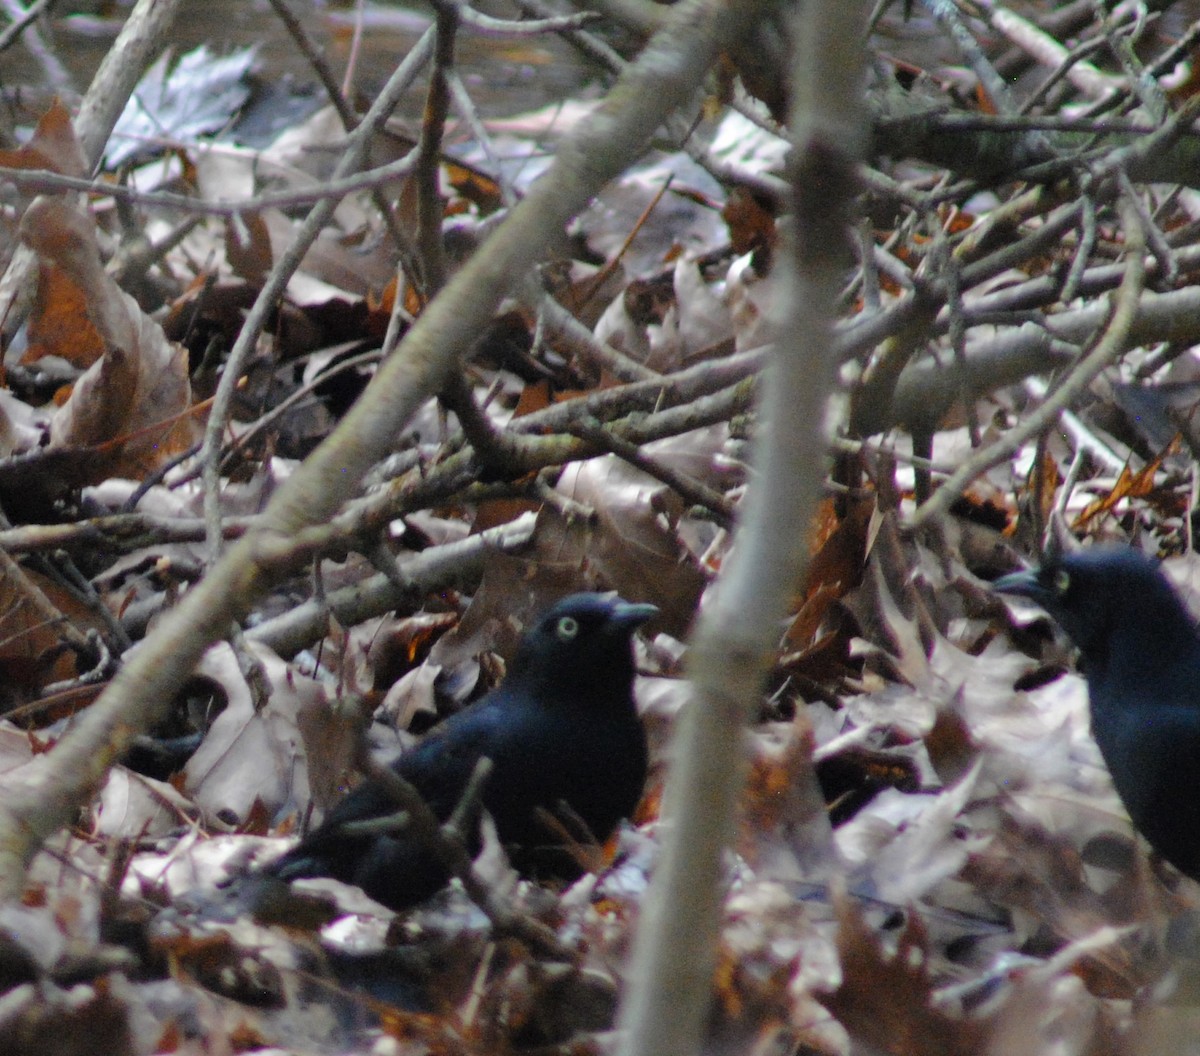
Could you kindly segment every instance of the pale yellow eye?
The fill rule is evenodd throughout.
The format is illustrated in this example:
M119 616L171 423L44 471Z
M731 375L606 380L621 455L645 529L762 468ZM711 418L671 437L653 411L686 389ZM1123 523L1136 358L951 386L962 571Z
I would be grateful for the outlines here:
M566 616L558 620L555 628L557 636L561 641L566 642L573 640L577 636L579 629L579 625L577 620L572 617Z
M1066 570L1060 569L1055 572L1053 582L1053 589L1056 595L1063 596L1068 592L1071 584L1070 574Z

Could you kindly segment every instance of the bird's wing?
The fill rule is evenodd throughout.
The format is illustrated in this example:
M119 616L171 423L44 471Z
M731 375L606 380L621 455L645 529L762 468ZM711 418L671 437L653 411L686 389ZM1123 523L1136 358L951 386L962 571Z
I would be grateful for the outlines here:
M495 749L495 739L504 727L504 710L485 699L446 720L392 764L397 773L417 789L437 818L444 822L460 802L479 758ZM309 834L304 841L280 860L280 867L297 875L332 875L348 879L356 860L362 858L373 843L372 836L348 840L342 831L345 825L398 813L402 808L378 782L365 781L332 807L319 827ZM381 844L395 844L395 840L377 840Z
M520 725L514 710L498 692L446 720L394 763L395 770L418 790L441 821L448 818L460 801L480 759L500 751L514 729Z
M1135 824L1159 852L1183 870L1195 876L1200 868L1200 712L1191 707L1129 706L1129 701L1120 720L1094 730L1118 793Z
M459 803L480 758L505 749L501 747L520 726L513 713L514 709L499 690L444 721L393 763L393 769L416 789L439 820L446 821ZM365 781L332 807L321 825L304 842L309 849L341 840L338 830L345 824L388 815L402 809L377 782Z

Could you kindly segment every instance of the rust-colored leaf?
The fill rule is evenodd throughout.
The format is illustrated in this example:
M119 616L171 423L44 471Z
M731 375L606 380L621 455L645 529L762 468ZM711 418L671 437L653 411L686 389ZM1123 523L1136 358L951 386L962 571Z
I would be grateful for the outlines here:
M190 417L191 393L186 350L167 341L162 329L108 275L101 262L93 220L65 201L40 197L27 211L21 226L22 238L38 256L44 272L56 271L60 280L72 287L57 300L41 299L48 313L36 318L43 338L34 358L53 353L88 368L51 422L51 448L95 447L116 440L123 441L99 460L93 481L112 475L140 478L191 446L195 426ZM79 319L79 294L83 299L83 313L92 329L82 328L85 337L79 345L72 341L70 319ZM93 357L99 346L104 355Z
M101 259L93 220L64 200L41 197L30 206L22 220L20 231L22 240L37 255L42 266L58 268L82 294L88 318L104 344L128 349L132 347L136 332L124 294L105 270ZM70 358L69 343L40 352Z
M928 952L924 928L916 914L910 916L894 954L889 956L850 899L840 897L835 904L839 924L838 944L843 974L842 983L833 994L818 998L860 1044L890 1056L973 1056L983 1050L986 1033L981 1024L944 1013L933 1003L933 984L926 969Z
M28 325L28 345L21 359L24 364L34 363L48 355L58 356L78 367L86 368L103 356L104 341L89 317L87 307L87 296L81 286L63 269L53 264L42 264L39 269L37 292Z
M1155 489L1155 478L1161 468L1164 459L1178 451L1181 437L1176 435L1160 453L1138 472L1132 473L1128 465L1123 468L1116 483L1108 494L1089 504L1079 515L1073 525L1075 529L1083 528L1096 517L1113 509L1123 500L1130 498L1146 497Z
M0 166L18 169L52 171L69 177L82 178L87 177L87 167L67 110L57 98L40 120L31 139L17 150L0 150Z
M261 286L274 261L268 227L259 213L247 213L227 218L225 222L225 247L226 257L235 274L253 286Z
M121 441L97 469L103 476L123 476L138 480L191 446L196 425L187 413L191 405L186 350L167 342L160 328L147 317L143 317L143 342L133 354L114 347L81 377L51 425L51 447L92 447L110 440Z
M775 218L748 190L735 187L722 210L722 216L728 226L734 253L741 255L760 248L773 246L776 238Z

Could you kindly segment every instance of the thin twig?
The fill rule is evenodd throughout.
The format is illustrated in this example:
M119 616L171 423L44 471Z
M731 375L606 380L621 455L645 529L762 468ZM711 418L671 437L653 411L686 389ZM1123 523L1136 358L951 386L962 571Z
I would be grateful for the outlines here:
M442 229L444 214L440 185L441 148L451 99L447 73L453 69L455 40L458 28L458 12L454 4L440 1L436 6L436 18L433 61L425 102L413 182L416 195L417 226L416 245L421 267L422 293L425 300L435 295L445 285L446 265Z
M606 428L598 420L586 418L573 423L571 431L582 438L593 441L628 463L672 488L688 503L707 508L721 527L732 528L735 514L733 506L722 493L691 477L672 468L645 454L641 447L622 438Z
M1126 349L1144 287L1146 242L1137 208L1122 195L1120 207L1126 239L1126 277L1114 297L1112 319L1096 345L1038 410L1032 413L997 441L971 455L908 520L907 530L916 532L947 514L953 504L979 475L1003 463L1024 444L1050 426L1061 411L1072 404L1088 385Z
M36 2L30 5L21 16L17 18L0 35L0 54L14 44L24 31L44 13L48 13L57 0L36 0Z
M290 34L320 80L331 103L337 111L344 128L348 131L356 127L357 119L324 56L308 34L302 23L292 12L284 0L269 0L272 9Z
M220 553L223 536L221 528L219 456L233 396L243 365L292 275L333 213L334 201L324 200L316 205L300 226L287 249L276 263L245 320L224 367L206 427L200 458L204 466L205 518L209 526L208 551L213 559ZM426 32L396 69L361 123L349 137L346 148L332 175L335 180L355 171L366 157L371 142L429 57L434 42L431 30Z
M574 962L580 954L561 943L552 930L530 916L517 912L507 901L497 896L476 874L471 857L462 840L445 831L418 791L396 771L367 757L361 765L365 778L391 798L408 815L408 828L451 874L459 879L470 898L485 913L496 932L520 939L540 954L559 960Z

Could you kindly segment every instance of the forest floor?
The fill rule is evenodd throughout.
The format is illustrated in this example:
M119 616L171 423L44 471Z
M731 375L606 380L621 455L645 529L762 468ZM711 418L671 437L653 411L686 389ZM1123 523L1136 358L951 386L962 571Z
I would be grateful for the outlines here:
M787 202L781 90L764 55L724 57L692 115L596 197L476 340L458 386L422 406L330 525L282 547L275 582L110 770L98 792L32 862L22 901L0 904L0 1053L604 1052L654 858L668 742L686 690L688 627L730 551L755 431L754 385L772 339L772 279ZM1186 601L1200 612L1200 563L1195 546L1200 390L1200 183L1193 147L1199 29L1174 4L1120 5L1101 19L1089 3L894 6L870 34L873 155L862 171L859 225L847 234L828 491L809 533L810 555L748 743L752 763L729 881L709 1049L728 1053L1139 1053L1184 1051L1200 1033L1200 962L1178 937L1200 895L1134 834L1089 733L1086 687L1067 644L1038 610L991 593L989 582L1055 545L1124 541L1159 556ZM372 101L315 88L354 83L352 17L316 7L281 36L311 70L310 84L266 73L255 51L214 46L161 58L98 149L79 127L79 100L54 85L69 18L34 22L10 41L45 78L0 85L0 342L0 773L15 781L84 718L116 673L345 416L413 322L551 164L562 138L585 122L652 26L572 19L542 25L462 16L461 36L540 77L539 35L554 32L585 56L565 87L548 72L543 108L483 117L470 100L488 72L459 77L441 49L418 119L393 118L356 176L336 170L351 117ZM500 681L521 629L556 597L597 588L660 607L639 643L637 697L651 743L652 776L637 814L565 889L520 880L493 846L476 866L509 913L492 920L458 886L399 916L334 881L306 881L272 919L253 919L222 899L220 883L279 854L353 783L361 744L390 754ZM316 202L337 203L298 263L286 253ZM829 819L839 862L814 870L804 841ZM230 355L270 281L283 283L249 346ZM817 821L799 788L813 760L826 804Z

